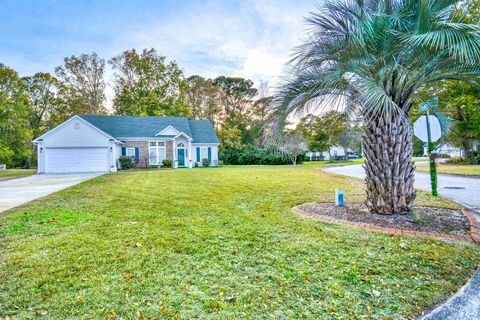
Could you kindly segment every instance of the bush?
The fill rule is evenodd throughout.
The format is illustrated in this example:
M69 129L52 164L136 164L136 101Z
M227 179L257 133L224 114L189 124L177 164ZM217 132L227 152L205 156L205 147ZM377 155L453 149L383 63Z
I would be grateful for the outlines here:
M172 166L172 160L168 159L164 159L162 162L163 166L166 168L171 168Z
M202 163L203 167L209 167L211 163L211 160L207 159L209 158L204 158L203 160L202 158Z
M199 167L199 163L197 162L196 161L194 165L196 169L197 168Z
M222 151L221 156L224 164L231 165L280 165L291 164L291 161L280 153L273 150L269 150L260 148L256 148L252 146L248 146L241 149L227 149ZM302 163L305 157L303 156L299 156L297 163Z
M465 157L454 157L447 160L446 161L447 164L456 164L467 165L472 164L472 161L469 159Z
M133 165L133 157L127 156L121 156L119 159L119 161L121 169L128 169L132 167Z

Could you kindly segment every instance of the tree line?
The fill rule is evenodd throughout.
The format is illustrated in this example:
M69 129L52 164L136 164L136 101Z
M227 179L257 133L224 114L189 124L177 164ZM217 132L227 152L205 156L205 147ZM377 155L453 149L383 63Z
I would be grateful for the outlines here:
M246 148L264 148L261 137L263 124L272 109L272 99L268 94L268 87L265 83L257 89L252 80L238 77L221 76L211 79L196 75L187 77L176 62L167 60L154 49L145 49L140 52L131 48L107 60L100 57L95 53L66 57L61 65L55 68L54 74L39 72L31 76L22 77L14 70L0 63L0 163L6 163L10 166L30 167L35 165L35 150L31 141L76 114L104 114L146 116L183 116L195 119L207 119L212 122L222 143L222 154L227 153L231 150L241 151ZM110 108L107 108L106 89L106 73L109 66L113 72L112 84L114 93Z
M194 119L207 119L212 122L221 142L220 157L228 164L283 164L295 159L308 149L312 151L328 151L334 145L361 154L361 120L353 120L340 112L330 111L318 116L310 115L298 120L295 128L286 131L283 145L270 145L266 136L272 116L278 111L274 97L270 95L266 82L256 88L251 80L238 77L221 76L211 79L196 75L187 77L176 62L167 60L153 49L146 49L140 52L132 49L118 54L107 61L94 53L66 57L61 65L55 68L54 74L39 72L31 76L22 77L14 70L0 63L0 163L5 163L9 166L24 167L36 166L36 153L32 140L76 114L104 114L150 116L185 116ZM443 81L434 86L424 87L422 97L438 95L444 109L455 122L450 133L443 139L466 150L466 161L473 164L479 161L478 148L480 140L480 90L472 85L456 81ZM114 94L110 109L106 104L106 73L108 65L112 68ZM421 154L423 150L422 144L417 142L414 154ZM412 113L413 120L419 115Z

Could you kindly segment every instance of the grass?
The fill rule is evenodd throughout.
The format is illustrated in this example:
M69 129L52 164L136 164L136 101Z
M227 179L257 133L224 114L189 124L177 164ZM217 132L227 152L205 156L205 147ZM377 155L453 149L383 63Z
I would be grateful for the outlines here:
M437 162L437 172L440 173L460 175L479 176L480 176L480 165L462 165L442 164L438 164ZM417 166L416 170L419 171L425 172L429 172L429 166L427 165L425 166Z
M416 162L428 162L429 160L429 158L427 157L413 157L413 161Z
M95 318L112 319L263 319L267 318L338 319L396 319L411 316L445 299L471 276L480 257L480 249L476 246L431 239L384 235L300 218L291 211L293 205L315 201L333 201L333 190L338 187L346 191L347 201L358 202L363 200L363 181L328 174L312 166L280 166L276 167L248 166L183 170L135 170L102 176L0 215L0 318L89 319ZM420 193L416 204L456 206L450 202Z
M329 166L340 165L359 164L363 164L365 159L363 158L359 158L361 159L353 159L346 161L345 160L331 161L323 160L325 161L306 161L302 164L307 165L312 165ZM428 157L413 157L413 161L416 162L420 162L429 161Z
M341 165L358 164L362 164L364 163L364 159L363 158L361 159L354 159L346 161L345 160L327 161L329 160L317 161L306 161L302 163L305 165L311 165L330 166Z
M14 179L20 178L32 175L36 173L36 169L8 169L6 170L0 170L0 181L4 181Z

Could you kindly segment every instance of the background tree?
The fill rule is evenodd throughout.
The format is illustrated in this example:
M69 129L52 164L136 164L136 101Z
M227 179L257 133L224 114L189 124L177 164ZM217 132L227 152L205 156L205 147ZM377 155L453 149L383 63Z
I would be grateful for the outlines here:
M91 54L82 54L78 57L73 55L64 59L64 64L55 68L55 73L62 83L68 94L69 99L68 104L70 104L72 109L76 111L75 113L100 114L107 113L104 105L105 99L105 83L104 76L106 63L104 59L99 58L95 52Z
M358 121L348 121L348 118L344 127L346 129L339 133L338 140L338 145L344 149L346 160L348 160L348 152L352 151L359 155L362 155L362 133L363 131L361 125Z
M279 150L290 160L293 165L296 165L299 157L304 154L308 149L304 135L301 131L292 131L285 134L283 142Z
M123 115L164 116L188 116L189 113L186 94L188 85L184 78L182 71L175 62L166 63L165 57L158 54L155 49L145 49L139 54L133 49L124 52L114 57L109 61L114 71L114 84L115 96L113 101L113 105L116 114Z
M31 132L29 129L28 120L29 112L28 97L24 91L24 85L17 73L13 70L0 63L0 163L4 163L9 166L14 165L16 161L23 161L30 153L29 144L31 137Z
M364 116L364 128L363 145L365 158L367 205L370 211L387 214L411 211L415 197L414 182L414 164L412 160L412 136L410 128L409 113L421 87L444 79L474 82L473 76L480 72L480 35L478 25L466 23L465 14L457 12L455 5L461 5L461 1L427 0L415 1L403 0L327 1L308 20L312 28L310 37L299 47L293 60L291 78L285 84L279 95L283 111L288 115L296 110L304 109L307 103L326 97L337 106L344 105L346 112L357 111Z
M456 81L443 81L430 86L425 87L421 92L421 96L417 101L425 101L435 96L438 97L443 111L447 113L450 118L454 120L448 133L442 140L450 143L456 147L463 148L468 162L473 164L478 156L478 148L480 145L480 88L464 82ZM415 112L417 118L420 115Z
M213 83L221 88L223 92L222 99L223 110L225 111L225 127L233 128L234 127L240 130L242 134L242 144L252 144L258 136L258 132L249 130L253 128L251 121L253 99L257 93L257 89L253 85L253 81L244 78L219 76L221 77L214 78Z
M67 103L61 95L66 91L57 79L48 73L36 73L34 76L22 78L25 88L25 93L28 97L29 113L28 122L32 135L32 139L34 139L66 120L73 115ZM32 155L35 159L35 147L31 142L30 146L31 154L26 160L26 166L32 166Z
M194 75L186 79L188 85L187 96L187 102L190 109L190 117L194 119L207 119L211 121L214 127L218 129L224 120L224 113L222 107L222 98L223 92L221 88L213 83L213 80L204 78L198 75Z
M308 116L302 119L297 126L297 130L303 131L308 140L309 151L325 151L329 153L329 158L332 159L331 154L331 148L335 146L344 146L349 145L350 142L345 141L350 126L348 116L342 113L335 111L330 111L318 116Z

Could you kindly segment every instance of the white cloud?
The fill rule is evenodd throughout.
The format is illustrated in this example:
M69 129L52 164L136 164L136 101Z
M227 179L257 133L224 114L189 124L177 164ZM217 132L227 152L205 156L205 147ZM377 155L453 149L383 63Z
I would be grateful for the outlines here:
M160 53L167 56L171 60L176 60L185 71L187 75L198 74L208 77L214 77L220 75L240 76L252 79L258 83L264 81L276 83L288 59L293 47L298 44L304 33L306 28L303 17L313 10L316 2L310 1L301 4L294 2L268 1L247 1L234 11L230 8L223 6L217 2L211 2L189 6L186 12L147 25L143 24L138 26L128 34L117 40L116 47L126 48L133 47L140 49L154 47Z

